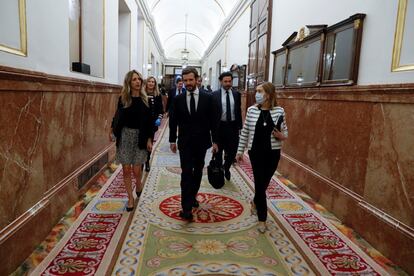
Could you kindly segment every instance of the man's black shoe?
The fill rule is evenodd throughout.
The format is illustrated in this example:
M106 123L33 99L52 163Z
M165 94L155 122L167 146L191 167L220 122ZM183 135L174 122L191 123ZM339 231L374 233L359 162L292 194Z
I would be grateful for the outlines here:
M150 165L149 161L146 161L145 166L145 171L148 172L150 171Z
M226 180L230 180L231 176L231 174L229 170L225 170L224 175L226 179Z
M193 220L193 216L191 212L186 212L180 211L179 215L181 218L190 222Z
M199 203L196 199L193 203L192 207L194 208L198 208L199 207Z

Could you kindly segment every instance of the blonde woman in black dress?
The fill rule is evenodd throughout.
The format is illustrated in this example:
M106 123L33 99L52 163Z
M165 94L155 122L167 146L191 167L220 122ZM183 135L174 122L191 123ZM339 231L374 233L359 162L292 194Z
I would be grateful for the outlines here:
M122 90L118 103L118 116L114 116L111 132L116 136L116 161L122 164L124 184L128 195L128 201L126 209L129 212L133 210L134 202L132 187L132 176L134 176L136 181L136 194L139 197L143 188L141 180L142 176L142 166L145 162L147 157L147 151L152 151L152 138L151 140L153 122L148 102L148 98L143 88L143 80L142 76L139 72L132 70L126 74Z
M147 78L145 84L144 89L148 97L148 101L151 112L153 123L152 139L154 142L154 136L157 131L163 117L163 105L160 91L156 81L155 77L151 76ZM150 161L151 151L148 151L147 159L145 163L145 171L150 172Z

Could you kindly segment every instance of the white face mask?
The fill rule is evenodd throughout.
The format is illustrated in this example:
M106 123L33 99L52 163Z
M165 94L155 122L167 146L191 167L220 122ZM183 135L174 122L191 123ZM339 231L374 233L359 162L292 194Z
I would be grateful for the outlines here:
M261 93L256 93L255 95L255 99L257 104L263 104L264 100L264 95Z

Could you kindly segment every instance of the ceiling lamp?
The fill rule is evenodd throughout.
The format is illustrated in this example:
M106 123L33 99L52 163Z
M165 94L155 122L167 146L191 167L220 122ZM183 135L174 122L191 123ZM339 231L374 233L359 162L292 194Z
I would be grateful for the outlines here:
M185 26L184 39L184 50L181 51L181 58L183 61L183 68L185 68L187 65L187 63L189 55L189 50L188 52L186 45L187 47L187 28L188 14L185 14ZM184 66L185 64L185 67Z

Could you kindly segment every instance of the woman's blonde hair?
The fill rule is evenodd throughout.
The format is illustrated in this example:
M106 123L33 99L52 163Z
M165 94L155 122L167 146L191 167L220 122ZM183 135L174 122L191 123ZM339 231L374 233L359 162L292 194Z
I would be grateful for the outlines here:
M155 83L153 94L154 98L155 97L160 95L160 91L159 90L157 81L155 77L153 76L151 76L147 78L145 82L145 89L144 89L147 93L147 84L150 79L153 79ZM148 93L147 94L148 96Z
M266 101L268 102L270 107L272 108L276 106L277 106L277 102L275 86L271 83L269 82L265 82L259 85L260 86L261 86L267 96L267 97Z
M139 93L139 95L146 106L148 107L148 97L146 93L143 88L143 83L144 83L142 75L138 71L134 70L130 70L125 76L122 90L121 91L121 101L124 107L126 108L130 106L132 102L131 89L131 83L133 76L133 74L137 74L139 79L141 80L141 87Z

